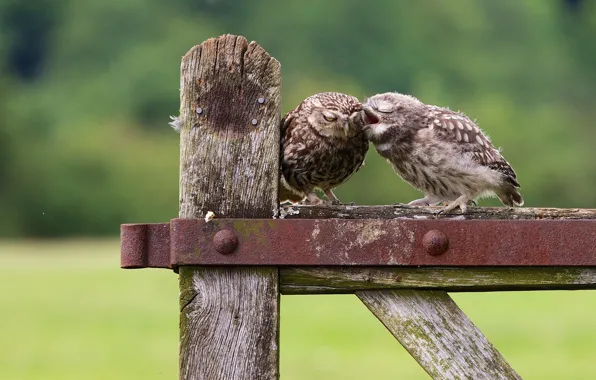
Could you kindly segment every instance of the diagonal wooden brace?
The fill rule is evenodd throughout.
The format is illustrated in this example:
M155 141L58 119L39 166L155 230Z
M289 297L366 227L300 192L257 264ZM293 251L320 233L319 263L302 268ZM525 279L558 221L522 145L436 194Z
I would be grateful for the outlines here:
M433 379L521 379L483 334L467 317L446 292L438 291L396 290L366 291L355 293L361 300Z

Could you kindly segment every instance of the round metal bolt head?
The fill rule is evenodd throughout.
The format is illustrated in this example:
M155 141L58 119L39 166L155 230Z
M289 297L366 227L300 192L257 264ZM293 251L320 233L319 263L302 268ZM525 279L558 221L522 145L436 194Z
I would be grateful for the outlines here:
M441 255L447 251L449 247L449 240L446 235L442 232L438 230L429 230L424 236L422 242L423 246L428 254L435 256Z
M256 126L258 124L258 120L256 119L252 119L251 124Z
M202 115L203 109L201 107L197 107L196 109L196 113L200 115L201 113Z
M263 97L259 97L257 101L258 101L259 104L264 104L265 100Z
M230 230L225 229L220 231L219 231L214 235L213 240L213 244L216 251L222 254L230 254L234 252L238 245L238 239L234 232Z

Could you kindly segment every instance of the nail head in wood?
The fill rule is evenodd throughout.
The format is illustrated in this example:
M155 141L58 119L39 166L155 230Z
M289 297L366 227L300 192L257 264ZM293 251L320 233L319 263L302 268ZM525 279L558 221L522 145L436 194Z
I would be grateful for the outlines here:
M424 235L422 243L427 253L433 256L437 256L443 254L448 250L449 246L449 240L446 235L442 232L438 230L430 230Z

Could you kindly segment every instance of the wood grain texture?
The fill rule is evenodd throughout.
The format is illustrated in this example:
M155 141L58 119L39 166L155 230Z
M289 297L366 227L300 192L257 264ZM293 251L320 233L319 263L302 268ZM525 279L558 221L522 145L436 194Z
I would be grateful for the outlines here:
M181 129L180 218L203 218L208 211L214 212L216 217L271 218L278 214L279 136L281 79L279 63L257 44L239 36L225 35L194 47L183 57L181 68ZM279 375L279 304L278 273L276 268L254 267L180 267L180 380L207 379L277 379Z
M180 267L180 311L181 315L180 379L277 379L279 350L276 327L279 323L279 292L277 286L277 271L264 268L245 268L241 270L226 268L200 267Z
M441 291L384 290L382 291L365 291L356 293L361 300L417 361L433 379L522 379L448 295Z
M551 290L596 289L596 268L566 267L533 267L529 268L519 267L458 268L452 267L433 268L357 267L281 267L280 272L280 289L282 294L338 294L353 293L360 290L393 289L441 290L455 292L534 290Z
M280 64L255 42L247 43L245 37L226 35L216 39L210 39L190 50L182 59L181 72L181 102L180 117L183 126L181 130L180 169L180 217L203 217L208 210L214 212L217 217L270 217L278 212L278 178L279 174L281 81ZM259 104L259 98L263 98L264 104ZM199 107L202 113L197 113Z
M496 207L469 207L464 215L458 210L446 215L435 216L442 207L423 207L404 205L384 205L370 206L348 205L333 205L299 206L294 205L282 207L280 217L291 219L308 219L331 218L354 219L397 219L401 218L412 219L509 219L515 220L524 219L596 219L596 209L568 209L546 208L518 208Z

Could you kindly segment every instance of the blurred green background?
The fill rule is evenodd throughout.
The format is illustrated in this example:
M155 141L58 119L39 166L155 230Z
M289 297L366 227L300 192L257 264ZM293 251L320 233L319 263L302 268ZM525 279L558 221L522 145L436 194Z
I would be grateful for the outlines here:
M397 91L413 94L423 101L464 111L484 129L516 169L527 206L596 207L596 127L596 2L577 0L379 0L367 2L355 0L241 0L102 0L0 0L0 238L0 305L0 379L34 379L175 378L177 363L177 276L163 271L119 271L117 233L122 222L164 222L178 215L178 135L167 126L168 116L178 112L180 58L196 43L226 33L240 34L258 42L282 63L284 112L296 106L303 98L320 91L343 91L361 98L380 92ZM590 379L596 377L596 330L590 313L596 308L596 298L592 292L554 292L457 295L457 300L525 378L541 379ZM282 297L282 378L290 379L426 378L424 374L374 318L352 296L322 297ZM343 200L364 204L404 203L418 196L372 149L364 167L335 193ZM496 201L482 201L480 205L495 205Z

